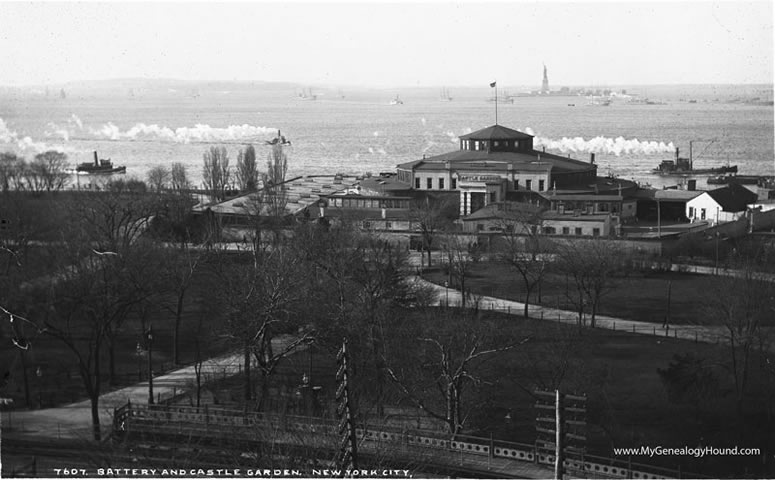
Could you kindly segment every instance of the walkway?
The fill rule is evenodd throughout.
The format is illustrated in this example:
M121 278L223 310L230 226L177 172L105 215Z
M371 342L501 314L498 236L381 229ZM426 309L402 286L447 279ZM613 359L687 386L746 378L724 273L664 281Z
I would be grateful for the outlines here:
M708 343L723 343L727 341L727 334L724 327L689 325L670 326L665 330L661 324L630 320L602 315L596 315L596 327L598 328L669 337ZM531 304L528 309L530 318L569 324L577 325L578 313L554 308ZM480 309L500 311L504 313L522 316L524 312L524 303L488 296L476 296ZM413 276L413 281L433 287L439 298L434 304L440 306L447 305L458 306L462 304L462 295L460 291L452 288L447 288L428 281L418 276ZM471 304L470 298L466 304ZM587 315L587 325L590 320Z

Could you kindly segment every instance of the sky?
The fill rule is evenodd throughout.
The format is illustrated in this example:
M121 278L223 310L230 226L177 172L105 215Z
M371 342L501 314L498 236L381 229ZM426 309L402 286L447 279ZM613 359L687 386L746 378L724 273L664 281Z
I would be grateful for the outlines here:
M773 83L773 1L761 1L548 1L372 2L168 2L0 2L0 86L43 85L75 81L120 78L165 78L191 80L285 81L299 84L379 87L412 86L477 86L495 80L498 84L540 86L543 64L548 67L551 86L676 84Z

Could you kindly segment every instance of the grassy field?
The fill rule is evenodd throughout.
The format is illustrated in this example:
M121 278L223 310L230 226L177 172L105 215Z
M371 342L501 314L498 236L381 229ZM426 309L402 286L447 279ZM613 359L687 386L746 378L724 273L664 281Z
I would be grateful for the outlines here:
M703 297L706 286L716 280L711 276L674 272L652 272L647 274L633 273L625 277L617 277L612 280L612 289L602 297L599 313L626 319L657 323L661 324L667 312L668 289L670 289L670 324L701 324L706 323L701 311L697 307L705 303ZM467 288L474 293L523 302L525 298L523 281L516 271L503 263L495 262L482 262L474 265L470 277L466 280ZM573 290L575 285L567 283L564 275L549 273L545 278L541 288L541 302L538 301L537 288L532 292L530 303L574 311L574 307L567 298L567 292ZM439 267L425 271L425 278L435 283L443 285L449 278Z

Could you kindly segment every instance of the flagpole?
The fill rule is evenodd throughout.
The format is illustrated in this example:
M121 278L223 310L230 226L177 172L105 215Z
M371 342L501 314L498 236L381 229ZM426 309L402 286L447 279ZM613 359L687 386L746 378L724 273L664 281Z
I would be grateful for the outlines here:
M495 83L495 109L495 125L499 124L498 123L498 103L497 84L497 80Z

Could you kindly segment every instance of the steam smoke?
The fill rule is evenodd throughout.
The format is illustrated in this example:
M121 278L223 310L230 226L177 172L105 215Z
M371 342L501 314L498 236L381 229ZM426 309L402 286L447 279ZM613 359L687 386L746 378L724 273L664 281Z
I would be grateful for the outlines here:
M672 142L668 143L653 141L640 141L636 139L626 139L621 136L614 138L599 136L586 140L582 137L576 137L572 138L564 137L558 140L535 136L534 147L545 147L552 150L558 150L563 153L584 153L611 154L618 156L625 154L641 154L646 155L675 152L675 147ZM531 128L526 128L524 133L535 135Z
M246 141L251 139L262 138L276 133L277 129L272 127L259 127L246 124L240 125L232 125L224 128L212 127L208 125L198 124L193 127L181 127L173 129L155 124L138 123L124 132L110 121L99 129L90 129L90 133L96 136L113 140L148 140L169 141L177 143L200 143L226 141Z
M10 129L2 118L0 118L0 144L13 145L22 152L32 151L35 154L47 151L57 151L65 153L72 153L77 150L57 145L49 145L43 142L37 142L28 136L20 137L16 131Z

